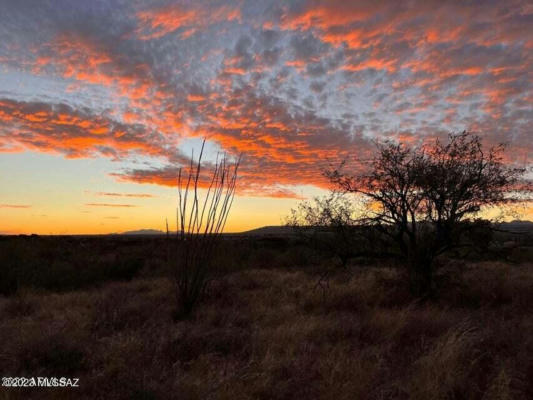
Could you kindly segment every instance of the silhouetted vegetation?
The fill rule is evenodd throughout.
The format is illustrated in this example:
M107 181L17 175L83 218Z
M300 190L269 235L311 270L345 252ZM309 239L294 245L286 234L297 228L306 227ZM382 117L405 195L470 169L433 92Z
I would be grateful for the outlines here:
M372 251L372 230L363 225L359 224L354 203L340 192L332 191L329 195L314 198L310 201L306 200L301 202L291 213L287 220L287 225L295 229L301 239L306 240L314 247L338 257L341 265L344 269L352 258L369 255Z
M0 263L2 270L0 285L0 294L9 295L13 294L20 288L28 287L56 291L68 291L88 287L112 280L130 280L146 263L145 257L140 249L121 247L117 249L113 248L112 243L120 244L120 239L108 239L64 237L60 238L46 237L22 237L11 237L0 241Z
M385 244L384 252L393 248L404 261L408 271L410 287L413 294L421 296L431 295L437 257L455 248L469 244L477 245L476 241L463 241L466 236L473 237L472 230L481 231L489 226L476 220L482 210L520 200L516 193L516 186L525 170L503 164L504 145L484 149L479 136L466 132L450 136L448 142L437 141L419 147L411 147L401 143L387 142L378 144L378 151L368 171L354 174L339 169L327 172L327 177L344 192L362 195L367 202L366 212L356 220L357 224L371 227L381 233L381 242Z
M218 246L220 237L224 229L234 198L239 160L234 165L230 164L225 155L221 159L216 161L207 186L205 197L201 199L199 195L199 186L201 182L202 159L205 143L204 139L196 165L193 156L186 176L182 176L183 171L180 167L178 178L178 204L176 240L168 243L174 245L171 247L170 260L176 293L177 305L176 317L189 316L197 302L204 296L212 273L215 252ZM167 236L169 235L167 226Z

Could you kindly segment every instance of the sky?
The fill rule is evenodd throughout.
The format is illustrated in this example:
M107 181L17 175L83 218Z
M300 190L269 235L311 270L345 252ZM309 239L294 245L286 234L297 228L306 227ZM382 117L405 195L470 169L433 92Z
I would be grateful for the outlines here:
M533 145L533 3L524 0L488 1L392 1L296 0L290 1L250 0L227 1L69 0L0 0L0 233L75 234L119 232L138 229L165 229L165 219L175 220L177 171L206 138L208 164L222 151L231 159L242 155L237 195L227 226L228 232L279 224L299 200L324 193L328 186L320 171L346 158L370 159L376 140L390 139L412 144L466 129L479 134L487 144L508 143L507 162L523 166L531 164ZM533 219L533 208L525 208L523 218Z

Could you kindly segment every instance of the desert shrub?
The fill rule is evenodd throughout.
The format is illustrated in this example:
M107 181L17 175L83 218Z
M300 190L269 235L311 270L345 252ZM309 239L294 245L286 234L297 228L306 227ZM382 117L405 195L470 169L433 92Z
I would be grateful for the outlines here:
M228 355L245 357L250 354L250 332L246 329L233 326L225 326L217 329L193 329L189 331L182 331L168 343L165 351L172 360L178 360L182 362L189 362L207 353L222 356L228 356Z
M54 336L50 338L47 338L46 342L40 342L34 343L32 347L27 348L22 358L22 369L28 371L33 371L42 369L48 373L65 374L76 372L80 370L83 366L84 353L82 348L75 343L61 336Z
M306 245L300 244L294 244L286 249L284 252L279 255L276 266L284 268L299 267L309 267L314 265L318 265L322 260L324 258L322 254L316 250Z
M278 258L280 254L278 251L265 247L259 248L254 250L250 257L250 265L254 265L256 269L257 268L272 268L278 265Z
M253 246L248 239L240 239L234 240L230 239L224 241L222 245L216 247L213 256L213 261L212 263L215 267L212 272L216 276L226 275L225 274L250 268L253 263L252 256L254 251Z
M17 273L17 267L13 263L3 262L0 261L2 265L1 275L0 282L0 295L11 295L17 292L19 284Z
M127 287L125 283L113 283L108 286L105 291L98 296L93 302L93 313L91 313L90 325L90 330L99 337L109 336L123 331L130 332L141 328L157 319L159 314L153 312L155 308L160 310L165 297L168 294L166 288L161 288L161 294L158 290L154 294L143 285L136 286L137 290Z
M23 316L23 317L32 315L37 307L34 300L29 298L27 296L17 292L17 295L12 297L7 303L2 310L4 314L11 318Z
M511 388L511 381L512 377L509 372L507 366L502 366L494 377L488 389L485 393L483 399L486 400L510 400L514 398Z
M525 263L531 260L533 260L533 247L517 246L511 250L509 256L508 255L508 260L515 263Z
M488 266L482 266L472 270L463 272L458 278L452 281L448 280L440 289L439 296L442 297L441 303L446 304L452 304L456 306L468 308L493 307L500 307L512 302L514 289L509 284L509 270L505 270L509 267L504 267L497 265L491 267L489 262Z
M76 242L67 238L31 238L19 237L0 242L0 294L7 295L14 295L20 288L29 287L54 291L61 291L74 290L100 284L107 281L122 280L130 280L144 265L143 258L134 253L130 254L124 251L109 259L99 259L94 249L83 246L81 242Z
M30 376L41 374L47 374L50 376L63 376L84 370L85 366L84 344L76 337L74 332L68 332L64 330L58 331L51 329L40 332L23 332L16 342L11 341L10 346L13 346L10 350L14 357L15 362L9 368L9 374L18 374Z
M468 379L469 374L477 367L476 363L477 359L476 355L472 353L472 346L478 339L475 332L472 328L459 326L441 337L435 344L431 346L425 354L417 360L414 370L414 375L410 381L408 391L412 399L445 399L452 398L471 389L471 383Z
M178 174L178 209L176 233L176 238L169 242L172 246L169 250L170 260L177 303L176 317L179 318L190 315L194 307L205 294L207 286L212 275L216 253L234 198L239 160L232 166L225 156L217 160L209 178L205 182L201 174L201 163L205 142L204 140L196 166L192 156L188 172L183 171L180 167ZM199 196L199 187L202 183L207 187L207 192L202 200ZM167 225L167 238L169 236Z
M333 190L329 195L322 197L316 197L311 201L303 200L296 208L291 210L291 214L287 220L287 225L293 228L294 232L298 234L301 240L307 241L312 247L332 257L338 258L341 266L346 267L348 262L352 259L368 253L373 246L370 242L369 231L358 225L360 221L356 218L357 210L356 204L341 193Z
M32 272L36 269L38 261L38 249L34 243L29 243L19 238L14 238L0 242L0 294L9 295L16 293L20 286L24 286L32 277Z
M109 266L105 266L107 274L106 278L110 280L131 280L135 275L144 265L144 261L140 258L121 258L118 262L113 265Z
M29 282L31 286L42 288L53 291L59 291L74 290L94 285L100 284L107 281L122 280L130 280L142 267L143 261L139 259L121 259L115 262L103 262L80 266L71 263L65 260L56 260L39 274L34 275L33 279Z

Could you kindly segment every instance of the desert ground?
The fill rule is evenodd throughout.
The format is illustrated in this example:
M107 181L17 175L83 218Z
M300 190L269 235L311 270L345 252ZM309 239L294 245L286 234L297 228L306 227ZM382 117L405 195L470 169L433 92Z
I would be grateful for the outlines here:
M175 294L165 259L165 237L31 237L1 237L2 293L0 300L0 367L3 377L63 377L79 379L79 388L2 388L0 399L80 398L85 399L532 399L533 395L533 312L533 275L532 248L522 244L504 252L502 245L490 253L441 259L434 297L423 301L412 298L406 286L404 270L392 260L352 260L347 269L335 267L337 261L293 239L264 236L223 239L215 273L205 297L190 318L175 319ZM330 268L329 278L318 284L324 270Z

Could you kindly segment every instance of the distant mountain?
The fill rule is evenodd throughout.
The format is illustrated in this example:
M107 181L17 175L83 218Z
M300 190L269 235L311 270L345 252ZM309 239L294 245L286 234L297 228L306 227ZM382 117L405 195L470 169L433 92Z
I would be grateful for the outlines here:
M258 228L254 229L240 233L241 235L254 236L282 236L295 234L293 228L289 226L265 226Z
M510 222L505 222L497 224L496 226L500 229L513 232L526 232L533 231L533 222L531 221L519 220L515 220Z
M236 233L226 233L223 235L232 236L291 236L295 234L295 232L293 228L289 226L279 225L273 226L265 226L247 231ZM517 220L513 221L496 224L496 227L502 230L513 232L528 232L533 231L533 221L528 221ZM121 233L121 235L163 235L167 233L161 230L147 229L141 229L139 230L129 231ZM174 232L170 232L170 234L176 234L175 230Z
M294 235L295 233L294 229L289 226L265 226L240 233L240 235L253 236L279 236ZM514 220L514 221L495 224L495 226L499 229L511 232L533 232L533 221L525 220Z
M236 235L237 236L243 235L244 236L281 236L290 235L294 233L293 228L286 226L266 226L243 232L235 233L224 233L224 235L232 236ZM152 229L140 229L138 230L128 231L120 233L120 235L163 235L167 233L164 231ZM175 230L169 234L176 234Z
M150 229L139 229L141 230L137 230L122 232L121 235L160 235L165 234L167 233L160 230Z

